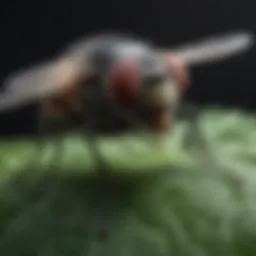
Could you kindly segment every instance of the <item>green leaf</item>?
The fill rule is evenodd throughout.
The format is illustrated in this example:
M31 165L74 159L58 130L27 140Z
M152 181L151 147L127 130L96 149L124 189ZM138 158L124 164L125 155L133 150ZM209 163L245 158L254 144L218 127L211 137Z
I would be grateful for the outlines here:
M57 140L48 139L44 143L43 149L40 151L38 143L35 139L25 139L13 142L0 142L0 165L2 170L8 170L8 173L19 172L23 169L27 169L31 168L31 161L36 167L37 171L41 172L51 167L54 161L56 161L53 172L67 173L72 175L89 173L94 172L97 165L95 157L90 149L90 145L83 136L75 134L71 134ZM144 173L157 168L159 165L163 165L194 162L192 158L181 148L180 143L181 138L180 129L176 129L165 136L159 137L154 137L151 135L128 135L115 138L111 137L102 137L97 140L97 147L110 172L127 172ZM70 173L70 168L73 171Z
M153 138L149 135L133 135L116 138L100 138L98 143L101 154L106 163L106 175L97 175L96 162L84 138L76 134L67 135L59 144L49 139L41 152L36 150L36 140L26 139L14 141L1 141L0 146L0 237L0 255L21 256L45 255L50 256L106 256L135 256L140 255L151 256L223 256L256 256L256 179L254 150L256 143L256 124L254 117L241 112L212 109L202 113L200 122L211 149L208 153L196 144L193 150L184 147L183 141L189 127L185 122L176 124L173 131L163 139L163 144L157 142L159 138Z

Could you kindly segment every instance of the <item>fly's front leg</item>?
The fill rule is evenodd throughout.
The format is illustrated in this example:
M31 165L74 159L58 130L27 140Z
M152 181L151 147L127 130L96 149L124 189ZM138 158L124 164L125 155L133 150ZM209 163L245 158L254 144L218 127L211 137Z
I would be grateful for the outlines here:
M87 141L90 151L91 152L95 162L96 170L100 175L106 175L108 171L108 166L107 162L104 158L104 157L101 153L100 147L97 138L97 136L91 132L92 133L88 133L88 136Z
M37 166L40 161L41 157L46 146L46 140L48 132L47 127L47 119L43 112L40 112L38 115L37 126L37 136L35 142L35 144L32 150L29 163L29 168L36 169Z
M98 139L100 137L99 136L96 129L97 124L95 119L89 121L88 118L84 123L83 127L82 128L85 136L84 138L88 146L90 152L93 158L95 165L96 172L101 175L106 175L108 172L109 168L106 160L105 160L103 155L102 155Z
M99 92L99 86L93 86L88 89L89 91L86 92L84 101L86 104L82 109L79 116L82 132L85 136L84 137L86 143L93 158L95 165L96 172L101 175L107 175L109 168L107 162L104 157L101 151L100 145L98 140L100 134L104 134L106 130L108 125L113 121L109 116L112 112L107 101L107 100L100 90Z
M47 145L49 143L49 139L51 139L51 143L53 146L53 154L50 160L49 161L49 168L53 168L56 163L58 163L58 161L61 156L63 150L63 146L59 137L65 128L66 122L64 118L65 117L55 116L43 111L42 110L39 114L38 119L38 136L35 143L36 143L35 146L33 154L35 155L32 160L35 168L38 159L40 159L40 161L43 156L44 150L48 148Z

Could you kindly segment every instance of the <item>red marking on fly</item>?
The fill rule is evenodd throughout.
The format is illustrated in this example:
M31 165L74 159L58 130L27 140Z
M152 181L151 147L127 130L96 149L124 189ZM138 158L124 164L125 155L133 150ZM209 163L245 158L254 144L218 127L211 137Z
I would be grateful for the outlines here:
M120 104L125 106L129 106L133 104L138 94L139 86L141 82L141 77L139 65L136 60L129 60L120 60L114 63L110 69L108 75L109 91L114 101Z

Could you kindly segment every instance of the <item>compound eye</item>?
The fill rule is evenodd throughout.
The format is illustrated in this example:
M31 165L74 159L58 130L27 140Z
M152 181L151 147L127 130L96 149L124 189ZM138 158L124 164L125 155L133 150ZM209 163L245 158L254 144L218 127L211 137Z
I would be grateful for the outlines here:
M139 68L137 61L133 60L121 60L114 63L109 72L108 77L108 86L109 92L112 98L117 102L121 104L126 105L133 104L136 97L137 97L140 84L141 84L141 80Z

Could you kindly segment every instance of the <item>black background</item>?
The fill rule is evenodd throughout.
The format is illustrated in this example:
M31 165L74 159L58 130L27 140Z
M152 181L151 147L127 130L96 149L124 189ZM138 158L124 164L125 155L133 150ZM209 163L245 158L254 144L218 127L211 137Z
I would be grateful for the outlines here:
M84 0L62 1L46 0L42 1L32 0L8 0L1 2L0 15L0 46L1 66L0 77L1 81L12 71L16 69L49 57L70 41L85 34L112 30L131 33L143 37L148 38L160 45L170 47L182 43L199 39L210 35L243 29L252 31L256 33L256 7L255 0L157 0L129 0L125 1L121 0L106 1L102 0ZM214 65L197 68L192 70L193 85L186 98L203 106L210 104L232 106L255 110L256 106L255 88L256 84L256 47L245 54ZM11 113L7 113L0 116L0 133L5 135L18 133L22 134L33 131L35 127L35 107L27 107Z

